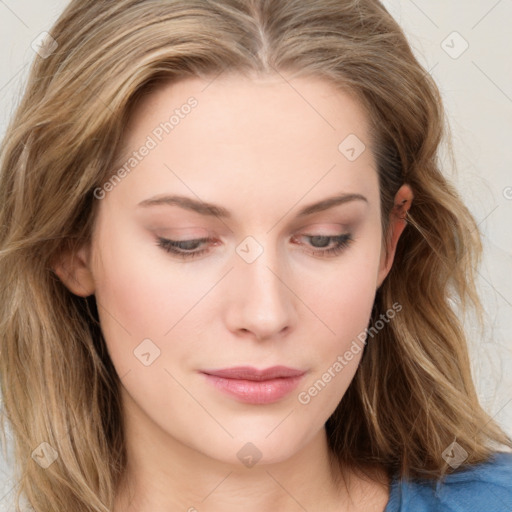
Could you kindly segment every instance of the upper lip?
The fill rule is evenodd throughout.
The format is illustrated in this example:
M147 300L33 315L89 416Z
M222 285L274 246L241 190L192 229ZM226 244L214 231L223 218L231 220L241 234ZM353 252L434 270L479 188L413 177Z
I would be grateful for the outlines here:
M275 366L260 370L256 368L248 366L241 366L222 369L202 370L201 372L209 375L231 379L239 379L257 381L262 381L280 378L294 377L303 375L305 372L301 370L287 367L285 366Z

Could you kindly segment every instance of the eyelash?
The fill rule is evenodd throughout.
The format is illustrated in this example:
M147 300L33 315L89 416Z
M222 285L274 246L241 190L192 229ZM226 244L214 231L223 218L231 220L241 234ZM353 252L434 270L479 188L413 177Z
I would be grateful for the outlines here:
M157 245L169 253L183 259L192 259L200 256L208 252L210 249L204 249L194 252L187 252L179 249L180 244L192 243L193 244L199 244L209 242L213 242L214 240L210 238L206 238L186 240L179 241L166 239L159 237L157 240ZM309 238L324 238L335 241L336 245L328 249L325 249L312 251L313 255L323 257L332 257L336 256L346 249L353 241L352 235L349 233L335 236L319 235L300 235Z

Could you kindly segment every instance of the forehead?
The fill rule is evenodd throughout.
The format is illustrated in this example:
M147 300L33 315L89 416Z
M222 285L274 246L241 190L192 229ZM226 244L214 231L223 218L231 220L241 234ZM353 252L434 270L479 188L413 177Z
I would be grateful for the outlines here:
M218 76L203 79L196 77L161 83L144 94L132 111L126 131L125 139L128 143L139 130L147 131L157 123L168 120L174 112L178 113L192 96L196 100L199 108L194 108L194 116L178 130L187 131L187 125L199 136L198 128L216 126L230 130L232 137L235 131L240 136L254 134L251 128L262 128L254 142L276 134L281 127L285 131L294 130L290 135L308 131L312 137L317 133L321 135L328 130L342 132L347 129L353 129L362 138L366 138L369 125L366 113L354 93L326 79L309 76L292 77L285 74L259 75L249 77L237 74L222 73ZM194 124L194 118L199 118L200 123ZM238 128L246 128L239 133Z
M166 125L173 131L165 130L164 144L184 138L199 143L213 139L224 144L218 150L241 143L247 148L257 146L261 147L277 146L281 143L297 152L305 137L309 142L299 153L307 153L308 147L315 151L320 141L324 141L326 146L338 150L339 139L354 134L367 145L370 144L368 116L354 94L335 85L326 79L307 76L289 77L285 74L261 75L250 77L228 73L206 79L188 78L173 82L164 82L141 97L132 112L125 133L123 149L131 150L143 137ZM196 106L192 109L187 105L192 97ZM202 144L203 152L210 145Z
M377 184L366 112L353 95L341 90L328 81L309 77L289 78L283 74L251 78L226 74L208 79L192 78L162 84L141 98L133 110L125 131L121 154L116 164L120 166L129 161L131 155L150 141L151 149L137 164L122 188L125 194L133 194L134 200L141 201L152 195L166 192L183 193L218 203L236 201L247 208L249 197L254 202L282 200L283 194L297 201L306 196L305 204L338 192L370 194Z

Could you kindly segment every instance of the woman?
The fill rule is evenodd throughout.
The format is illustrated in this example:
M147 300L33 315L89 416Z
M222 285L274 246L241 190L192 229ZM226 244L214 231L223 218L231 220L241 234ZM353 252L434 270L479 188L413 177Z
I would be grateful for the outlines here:
M440 169L436 160L444 121L439 90L414 57L400 28L378 1L129 0L85 2L73 1L54 26L3 144L0 186L2 323L0 370L5 409L13 430L20 482L19 493L35 511L286 511L511 510L512 502L511 440L479 405L471 376L461 315L469 309L482 313L473 278L481 249L476 222Z

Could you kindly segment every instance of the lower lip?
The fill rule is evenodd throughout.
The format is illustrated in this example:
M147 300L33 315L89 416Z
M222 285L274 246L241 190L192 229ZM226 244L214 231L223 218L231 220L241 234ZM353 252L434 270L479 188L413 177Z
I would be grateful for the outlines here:
M213 386L243 402L254 404L268 404L276 402L283 398L295 389L304 375L292 377L270 379L263 381L255 381L239 379L230 379L207 374L204 374L207 379Z

